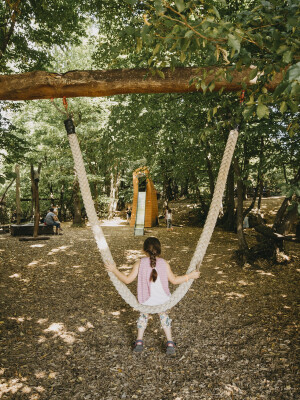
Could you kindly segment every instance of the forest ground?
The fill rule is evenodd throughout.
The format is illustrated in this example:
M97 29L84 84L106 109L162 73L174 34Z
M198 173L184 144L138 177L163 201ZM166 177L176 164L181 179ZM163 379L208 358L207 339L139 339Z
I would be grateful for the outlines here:
M89 227L73 228L64 223L64 236L52 236L48 241L22 242L8 234L0 236L1 275L0 292L0 399L46 400L125 399L159 400L220 399L262 400L299 399L298 336L299 322L297 308L299 298L300 244L286 243L286 250L294 258L290 264L262 269L240 268L231 257L238 243L236 235L216 228L202 266L200 279L194 282L186 296L169 312L173 322L174 339L177 343L177 355L172 359L165 355L165 340L157 316L151 317L145 336L145 351L138 355L132 353L131 344L135 338L137 313L122 300L112 285L105 271ZM168 260L176 274L182 274L186 271L202 229L186 225L188 213L194 206L185 202L172 205L175 225L185 224L168 233L164 225L146 230L146 236L154 235L161 239L164 257ZM125 270L140 256L144 237L133 237L133 231L121 217L111 221L103 221L103 230L118 266ZM267 218L271 218L280 203L275 199L263 199L263 205ZM246 233L248 238L254 234L250 228Z

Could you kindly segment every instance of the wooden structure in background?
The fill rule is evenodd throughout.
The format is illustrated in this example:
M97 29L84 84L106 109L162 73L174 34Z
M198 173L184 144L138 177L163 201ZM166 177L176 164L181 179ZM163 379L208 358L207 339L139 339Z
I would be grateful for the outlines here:
M149 170L145 167L141 167L133 172L133 188L134 190L133 201L131 219L130 226L133 227L135 226L135 223L137 207L139 187L139 178L146 177L146 194L145 217L145 221L144 228L156 226L158 223L158 209L157 194L153 182L150 177Z

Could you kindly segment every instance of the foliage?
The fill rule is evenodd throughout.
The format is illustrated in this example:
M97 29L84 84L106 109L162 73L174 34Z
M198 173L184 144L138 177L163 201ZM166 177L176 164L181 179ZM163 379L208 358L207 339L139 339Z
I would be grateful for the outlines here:
M83 25L86 21L83 13L86 8L87 2L80 0L72 0L64 1L56 0L44 1L42 0L37 2L28 0L3 0L0 4L0 18L1 22L0 39L0 72L25 71L40 69L45 69L52 58L51 49L54 44L64 47L69 42L74 43L78 43L80 37L84 34Z
M128 0L127 2L132 10L132 16L130 20L126 17L124 26L119 35L119 41L113 41L110 46L107 38L105 44L101 42L95 57L98 58L105 53L111 55L112 65L123 66L149 66L153 72L164 78L162 68L168 66L224 66L220 73L228 80L232 80L232 71L239 70L244 66L253 68L251 79L256 80L256 85L247 91L247 105L243 117L248 118L255 112L259 118L268 117L269 111L268 105L279 101L281 113L290 110L297 114L300 90L299 35L299 4L297 0L246 1L231 3L199 0L185 1L180 0L173 2L162 0L148 1ZM279 71L284 71L284 78L274 94L268 92L264 85ZM205 92L213 89L219 76L215 77L208 85L203 83L205 76L198 76L198 86ZM121 23L113 21L111 29L116 37ZM296 119L290 129L291 135L299 128Z

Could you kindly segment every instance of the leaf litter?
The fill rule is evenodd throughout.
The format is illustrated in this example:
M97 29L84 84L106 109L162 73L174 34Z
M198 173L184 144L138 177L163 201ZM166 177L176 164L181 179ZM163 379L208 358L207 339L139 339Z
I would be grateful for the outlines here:
M131 399L155 400L224 399L246 400L267 399L295 399L299 397L298 340L299 323L297 305L299 298L299 244L287 244L294 260L286 266L273 266L266 270L242 269L232 260L232 252L237 246L236 235L216 229L201 268L201 275L181 302L169 312L173 322L173 335L178 347L175 358L165 356L165 339L156 316L151 317L145 335L145 351L138 355L132 353L131 345L135 338L137 313L123 301L113 287L105 271L90 228L73 228L65 224L64 235L54 237L37 247L28 242L21 242L7 234L0 237L1 258L0 325L0 399L44 400ZM201 232L199 227L175 227L174 232L167 232L164 226L146 230L146 236L156 236L161 240L164 258L168 259L175 273L182 274L186 271ZM110 224L102 227L114 257L119 266L130 266L140 256L144 237L133 237L133 231L121 219L117 225ZM135 283L129 286L135 292Z

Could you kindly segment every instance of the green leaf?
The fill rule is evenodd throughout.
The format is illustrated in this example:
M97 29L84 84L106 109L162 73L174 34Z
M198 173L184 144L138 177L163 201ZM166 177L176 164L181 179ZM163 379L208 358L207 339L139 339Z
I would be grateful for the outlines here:
M283 55L283 61L286 63L290 63L292 60L293 56L292 51L286 51Z
M268 107L263 104L260 104L257 106L257 110L256 110L258 118L261 119L265 117L268 117L269 115L269 111Z
M137 40L137 44L136 49L137 53L141 53L140 52L142 48L142 38L138 37Z
M209 85L209 90L211 93L214 89L215 87L215 83L213 80Z
M164 74L161 70L157 70L157 72L158 76L159 76L163 79L165 79L165 75Z
M294 114L295 113L298 111L298 104L296 103L290 98L288 101L288 105Z
M184 11L185 7L185 4L183 0L175 0L175 3L178 10L180 12Z
M188 30L185 34L185 36L183 37L187 38L191 38L193 36L194 32L192 30Z
M245 120L248 120L253 114L255 110L255 105L251 105L253 106L247 107L245 108L243 112L243 117L244 115Z
M220 19L220 15L218 11L215 6L213 6L213 10L218 19Z
M283 115L284 113L284 111L285 113L287 109L287 105L285 101L283 101L280 106L280 111Z
M183 63L185 61L186 57L186 53L182 51L180 55L180 61Z
M252 70L249 76L250 80L252 80L257 76L257 72L258 72L257 68L256 68Z
M284 91L287 87L288 86L288 82L281 82L276 88L273 95L275 99L276 98L279 97L280 94L284 92Z
M291 81L296 80L300 82L300 62L299 62L296 64L291 66L288 70L286 75L288 80Z
M289 136L292 138L294 136L295 132L298 132L299 130L299 126L298 122L294 121L290 127L289 125L288 132Z
M159 52L160 48L160 44L157 44L153 51L153 55L155 55Z
M235 36L231 34L229 34L228 37L228 45L238 52L239 54L240 50L240 43L239 39Z
M161 0L155 0L154 5L156 11L158 15L160 15L164 14L166 10L164 6L162 4Z
M255 95L251 94L249 100L246 104L248 106L250 106L254 104L254 96Z
M207 89L207 84L206 86L205 80L202 80L201 85L200 84L202 91L203 89L203 93L205 94Z

